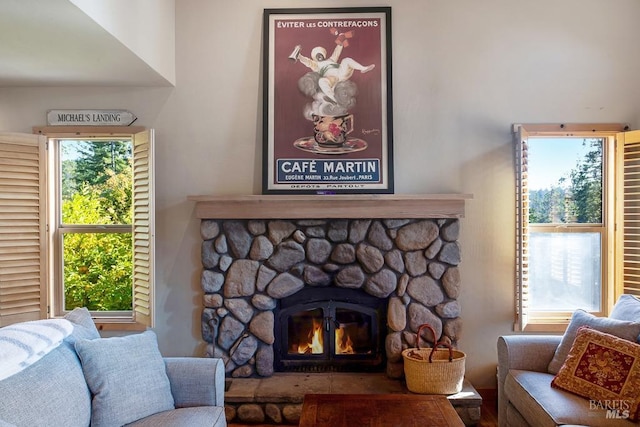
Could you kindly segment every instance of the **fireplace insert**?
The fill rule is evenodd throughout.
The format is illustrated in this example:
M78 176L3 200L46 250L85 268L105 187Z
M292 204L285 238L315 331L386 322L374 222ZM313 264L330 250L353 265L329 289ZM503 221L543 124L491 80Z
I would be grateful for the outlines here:
M386 322L386 299L377 298L359 290L331 287L318 288L306 287L294 295L281 299L275 312L274 368L278 371L379 371L384 369L384 334Z

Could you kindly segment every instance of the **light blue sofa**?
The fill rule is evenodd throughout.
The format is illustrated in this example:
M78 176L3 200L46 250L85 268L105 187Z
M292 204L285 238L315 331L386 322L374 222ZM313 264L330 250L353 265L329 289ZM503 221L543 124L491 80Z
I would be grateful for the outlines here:
M115 338L100 338L87 309L76 309L65 318L42 321L34 326L53 328L51 334L43 333L41 328L31 332L34 322L26 322L0 328L0 404L0 427L13 426L56 426L73 427L130 425L135 426L202 426L225 427L224 394L224 369L222 360L211 358L163 358L157 349L156 336L152 331ZM27 348L28 359L10 373L7 361L11 352L24 350L18 342L23 336L33 335L51 348ZM117 389L120 380L126 389ZM54 335L66 335L60 341ZM99 369L109 370L103 376Z

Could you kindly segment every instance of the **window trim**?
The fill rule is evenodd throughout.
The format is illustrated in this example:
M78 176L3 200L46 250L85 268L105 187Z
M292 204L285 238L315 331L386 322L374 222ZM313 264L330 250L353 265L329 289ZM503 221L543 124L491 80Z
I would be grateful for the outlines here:
M134 243L133 250L134 260L133 309L130 316L110 316L106 313L92 313L99 330L143 330L154 325L154 254L155 250L154 197L154 134L153 130L138 126L121 127L117 126L49 126L32 128L35 134L46 136L47 140L80 139L130 138L132 143L132 157L134 164L133 178L134 184L134 211L130 230ZM54 278L58 278L57 282L61 283L55 269L54 254L62 250L57 245L62 239L56 240L54 234L56 226L49 226L48 239L49 254L48 281L49 298L48 296L49 315L53 317L65 315L60 308L54 304L54 292L62 292L61 286L55 286ZM143 268L145 274L140 275L136 253L142 245L146 253L146 264ZM135 213L141 196L145 207L144 221L142 233L136 219L141 216ZM136 182L141 180L136 162L142 162L144 167L143 175L145 191L135 191ZM54 200L49 200L48 218L59 224ZM53 153L57 154L57 150L50 150L48 156L49 171L56 171L56 159ZM56 182L49 180L47 193L50 198L58 197L55 191ZM136 244L142 235L144 244ZM136 284L140 280L144 283L142 287ZM108 228L102 231L109 232ZM65 230L72 228L67 226Z
M537 315L528 308L528 293L526 289L528 276L528 253L526 249L528 239L525 232L528 226L528 195L523 194L522 190L528 178L526 161L528 139L532 137L552 137L601 138L605 140L603 150L603 175L606 185L603 197L602 222L604 229L602 233L602 284L601 303L602 311L594 314L599 315L608 315L618 292L614 289L616 268L614 253L615 246L614 231L616 227L616 192L618 187L615 174L616 144L616 136L629 128L624 124L513 124L516 171L515 169L516 192L516 264L515 287L515 312L514 331L549 332L563 332L571 317L571 313L562 312L548 313L544 316ZM587 223L586 228L594 225ZM545 226L535 226L540 229Z

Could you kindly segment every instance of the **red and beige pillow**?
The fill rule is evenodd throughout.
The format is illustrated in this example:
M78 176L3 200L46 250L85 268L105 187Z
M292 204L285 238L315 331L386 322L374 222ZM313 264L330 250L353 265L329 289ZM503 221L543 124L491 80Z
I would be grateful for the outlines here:
M580 327L577 332L576 337L563 365L551 383L552 387L565 390L577 395L602 402L607 401L613 401L629 410L629 419L637 421L639 417L640 399L640 345L624 339L586 327Z

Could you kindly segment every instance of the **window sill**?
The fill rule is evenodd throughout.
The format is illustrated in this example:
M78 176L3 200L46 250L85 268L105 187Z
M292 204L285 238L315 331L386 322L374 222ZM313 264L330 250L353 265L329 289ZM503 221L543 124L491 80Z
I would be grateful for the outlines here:
M556 334L563 334L568 326L568 321L555 323L543 322L531 322L524 326L521 332L549 333Z
M99 331L145 331L147 328L147 326L129 319L124 319L120 320L93 318L94 322L96 326Z

